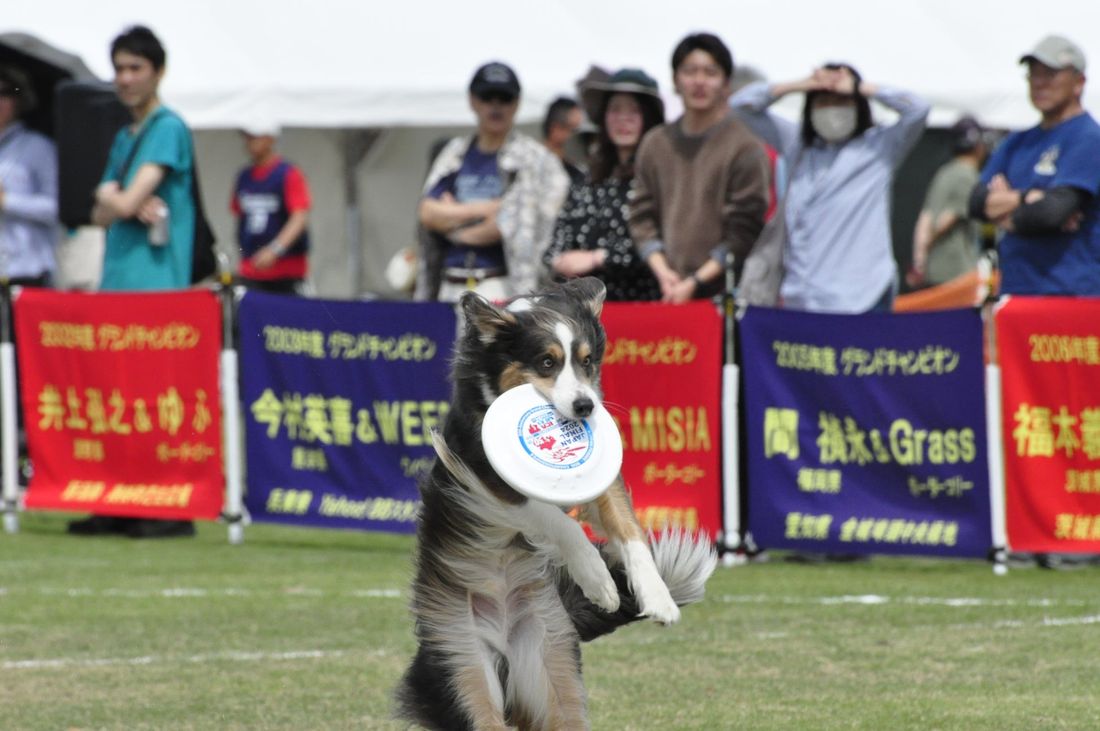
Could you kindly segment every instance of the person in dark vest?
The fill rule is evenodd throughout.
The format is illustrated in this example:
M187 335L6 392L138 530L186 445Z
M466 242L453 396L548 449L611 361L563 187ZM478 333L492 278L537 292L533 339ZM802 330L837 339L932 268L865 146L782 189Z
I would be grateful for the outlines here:
M246 287L275 293L300 294L308 273L309 236L307 228L311 200L307 181L300 169L280 156L274 147L280 130L273 123L254 123L243 130L245 145L252 164L239 172L229 207L238 219L238 240L240 251L239 278Z

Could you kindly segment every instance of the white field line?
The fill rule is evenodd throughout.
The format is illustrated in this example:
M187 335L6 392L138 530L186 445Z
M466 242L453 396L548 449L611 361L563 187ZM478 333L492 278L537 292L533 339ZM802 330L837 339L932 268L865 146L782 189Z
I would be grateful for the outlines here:
M272 652L256 652L230 651L182 656L161 656L153 655L124 658L75 658L69 657L42 659L10 660L0 662L0 670L12 670L62 669L77 667L92 668L118 666L145 666L167 664L202 664L219 661L246 662L262 662L324 659L344 656L350 653L338 650L306 650L304 651ZM371 650L370 656L384 656L387 652L383 650Z
M391 589L377 589L359 590L351 592L350 595L357 598L382 598L397 599L402 597L401 590L389 588Z
M1100 615L1086 615L1079 617L1067 617L1063 618L1053 617L1045 617L1035 622L1028 622L1017 620L1006 620L993 623L993 627L998 628L1016 628L1036 626L1045 627L1079 626L1084 625L1100 624Z
M845 605L882 606L891 604L900 605L939 606L951 608L995 608L1014 607L1047 609L1058 607L1087 607L1090 603L1080 600L1062 600L1043 598L1017 600L1013 599L987 599L968 597L947 597L889 596L870 594L810 597L756 595L723 595L715 598L720 602L734 604L770 604L832 606ZM1044 616L1036 619L1022 620L997 620L989 622L951 625L953 629L969 628L1021 629L1079 626L1100 624L1100 615L1093 614L1074 617L1056 617ZM789 634L781 631L757 633L757 639L783 639Z
M155 598L178 599L222 597L264 597L268 596L343 597L370 599L399 599L404 595L402 590L395 588L382 588L362 589L339 592L329 592L313 588L295 586L258 591L249 589L231 588L210 589L195 587L174 587L142 589L125 589L115 588L95 589L84 587L0 587L0 596L9 596L20 593L35 593L46 596L76 598L102 597L119 598Z
M810 597L766 595L722 595L715 598L716 601L733 604L770 604L831 606L836 605L852 605L875 606L893 604L928 606L940 606L956 608L1009 607L1031 607L1035 608L1068 607L1089 607L1089 603L1082 600L1065 600L1041 598L1033 599L991 599L968 597L944 597L892 596L868 594Z
M1002 620L986 623L951 624L949 628L955 630L966 629L1035 629L1093 625L1100 624L1100 615L1087 615L1078 617L1044 617L1033 620ZM787 639L792 634L784 631L775 631L771 632L761 632L754 634L757 640L772 640Z

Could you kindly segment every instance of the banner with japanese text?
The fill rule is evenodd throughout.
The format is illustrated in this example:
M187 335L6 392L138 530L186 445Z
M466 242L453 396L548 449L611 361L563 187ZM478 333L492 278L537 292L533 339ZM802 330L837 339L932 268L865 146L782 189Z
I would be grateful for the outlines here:
M624 448L623 475L643 527L657 531L668 524L705 532L713 538L721 528L721 448L720 431L722 319L711 302L694 302L682 305L606 303L601 317L608 337L601 377L605 404L620 429Z
M1009 297L996 312L997 345L1002 375L1002 417L1005 467L1007 541L1014 550L1059 553L1079 552L1100 553L1100 298Z
M743 366L748 478L748 527L759 546L825 552L985 556L992 545L983 382L982 325L978 310L956 310L919 314L827 315L749 307L739 324Z
M442 428L449 406L448 362L455 336L456 321L452 306L435 303L340 302L249 292L243 297L239 308L241 389L245 420L247 475L246 506L256 520L350 529L413 532L419 503L417 479L430 469L434 457L430 435L433 428Z
M216 296L208 290L155 293L67 293L25 288L14 301L14 313L20 391L29 453L35 471L26 495L27 508L85 511L95 514L173 519L217 518L224 498L218 368L221 339L221 310Z

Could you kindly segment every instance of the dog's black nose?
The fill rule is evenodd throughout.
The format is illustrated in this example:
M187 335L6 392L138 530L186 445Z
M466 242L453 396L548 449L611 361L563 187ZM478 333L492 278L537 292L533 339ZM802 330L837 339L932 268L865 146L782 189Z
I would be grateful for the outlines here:
M589 397L581 397L574 400L572 406L576 418L586 418L591 414L594 408L594 403Z

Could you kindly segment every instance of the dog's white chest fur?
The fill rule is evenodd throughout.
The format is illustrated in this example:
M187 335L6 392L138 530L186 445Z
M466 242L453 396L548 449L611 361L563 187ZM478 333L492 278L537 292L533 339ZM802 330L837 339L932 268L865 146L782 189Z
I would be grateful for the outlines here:
M470 626L454 628L457 633L465 633L474 645L481 648L474 652L489 687L495 696L492 700L497 707L523 706L538 726L552 715L552 708L556 701L547 682L546 643L548 637L567 638L574 629L560 601L556 586L552 580L554 573L545 554L518 547L509 547L498 553L487 553L484 557L465 562L463 569L469 580L468 591Z

